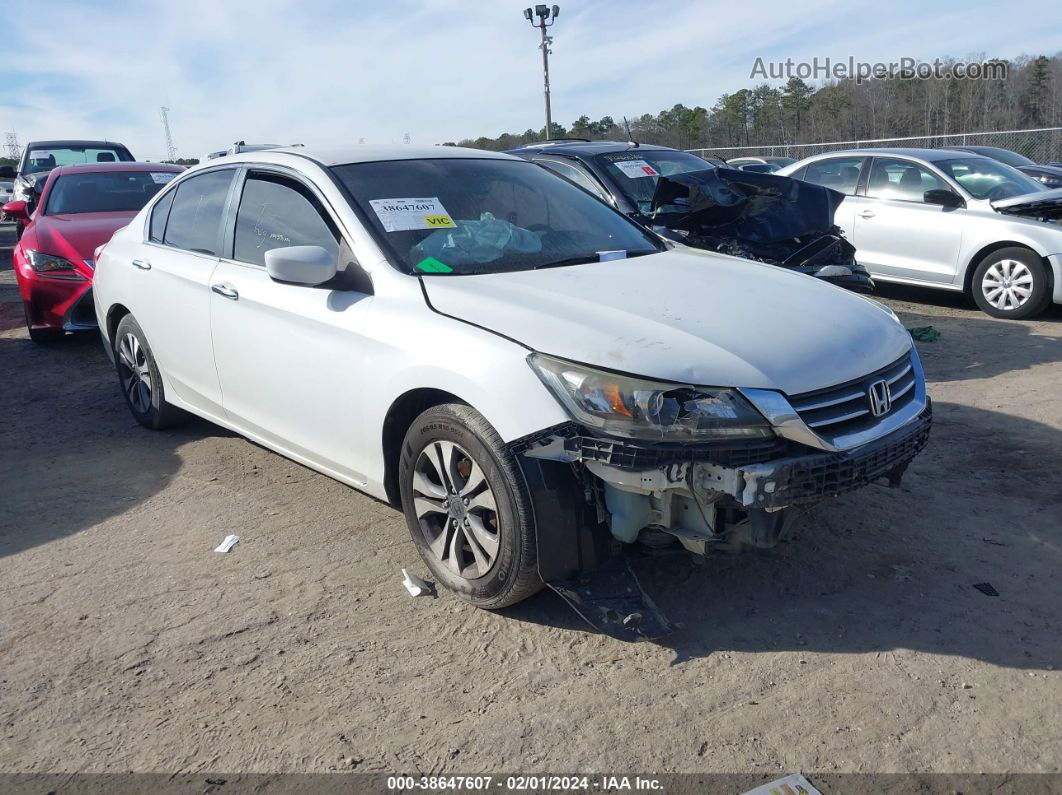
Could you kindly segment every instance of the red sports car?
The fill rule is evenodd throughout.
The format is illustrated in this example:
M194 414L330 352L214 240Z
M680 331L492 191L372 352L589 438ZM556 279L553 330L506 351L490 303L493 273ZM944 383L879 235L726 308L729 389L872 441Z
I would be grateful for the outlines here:
M114 232L126 225L163 185L184 169L175 165L150 163L115 162L56 167L49 175L34 213L30 216L24 201L12 201L3 206L3 213L29 223L14 251L14 268L24 306L27 326L31 340L42 342L58 339L67 331L96 330L96 320L91 294L95 249L110 240Z

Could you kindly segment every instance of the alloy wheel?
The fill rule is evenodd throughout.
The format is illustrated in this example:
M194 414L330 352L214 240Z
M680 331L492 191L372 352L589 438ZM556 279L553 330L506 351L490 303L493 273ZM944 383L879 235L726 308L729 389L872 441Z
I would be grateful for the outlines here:
M486 575L494 565L499 551L499 522L495 498L483 470L460 445L444 440L431 442L420 454L413 471L413 488L414 510L429 548L438 560L456 574L466 579L475 579Z
M151 375L145 352L135 335L127 332L122 339L117 351L120 368L121 383L124 391L135 411L141 414L147 413L151 406Z
M1024 305L1033 294L1034 276L1026 264L1013 259L1003 259L988 268L983 277L981 286L985 300L998 309L1006 311L1012 311Z

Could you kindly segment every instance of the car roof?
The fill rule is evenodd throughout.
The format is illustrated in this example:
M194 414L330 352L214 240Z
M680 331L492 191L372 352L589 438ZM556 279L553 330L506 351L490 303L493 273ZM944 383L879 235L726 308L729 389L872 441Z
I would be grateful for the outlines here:
M628 141L611 141L607 140L593 141L559 141L543 141L527 144L507 151L514 153L520 152L549 153L554 152L564 154L581 154L592 155L633 150L671 150L670 147L648 144L640 144Z
M155 163L124 161L113 161L59 166L51 171L57 176L82 173L123 172L166 172L179 173L185 170L185 167L167 163Z
M272 162L273 155L294 155L312 160L323 166L329 167L354 163L425 159L501 159L516 160L520 159L504 153L478 149L444 146L390 145L371 145L350 144L346 145L280 147L227 155L204 162L212 167L237 162Z
M837 150L810 156L815 159L838 156L884 156L893 155L918 159L928 162L933 162L969 156L980 157L984 156L966 151L961 152L949 149L908 148L896 147L885 147L881 148L869 148Z
M81 146L87 147L91 147L99 145L110 146L119 146L123 148L128 148L123 144L118 142L103 140L87 140L70 139L66 140L46 140L29 142L26 146L27 149L38 147Z

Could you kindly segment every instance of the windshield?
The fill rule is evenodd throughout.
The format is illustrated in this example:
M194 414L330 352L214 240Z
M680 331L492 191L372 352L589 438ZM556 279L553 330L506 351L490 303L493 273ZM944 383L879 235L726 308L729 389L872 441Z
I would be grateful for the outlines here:
M1034 161L1015 152L1000 148L988 147L981 150L975 150L979 154L992 158L1012 167L1036 165Z
M648 150L632 149L627 151L597 155L596 160L604 167L626 197L643 214L648 215L651 210L654 193L659 176L666 176L714 168L713 164L690 153L678 150Z
M629 257L662 250L656 239L590 194L531 162L516 160L447 158L356 163L332 168L376 233L405 271L423 274L475 274L514 271L595 261L624 253Z
M58 166L120 161L125 162L133 161L132 155L122 145L102 145L98 146L66 146L31 148L26 157L24 174L46 173Z
M57 178L51 187L44 212L48 215L106 212L138 211L168 182L177 175L173 172L155 172L137 171L129 172L88 173L64 175Z
M970 157L938 161L934 164L952 178L974 197L978 199L999 200L1044 190L1045 186L1011 167L1000 162L982 157Z

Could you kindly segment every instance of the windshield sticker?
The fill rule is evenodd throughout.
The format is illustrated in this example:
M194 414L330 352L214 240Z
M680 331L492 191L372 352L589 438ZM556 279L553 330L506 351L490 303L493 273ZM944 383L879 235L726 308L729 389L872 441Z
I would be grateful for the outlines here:
M417 263L416 268L422 272L435 273L452 273L453 269L449 266L436 258L430 256Z
M627 178L638 178L654 176L659 176L659 174L647 161L640 159L619 161L613 163Z
M30 160L38 161L43 161L53 157L53 153L51 151L41 150L32 150L29 156Z
M370 204L386 231L392 232L427 229L456 228L455 224L437 197L429 198L402 198L370 200Z
M151 178L155 184L163 185L166 184L174 178L177 174L170 172L151 172Z
M626 250L607 250L605 251L598 251L599 262L605 262L625 259L627 254Z

